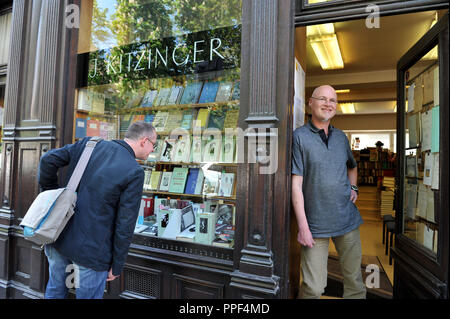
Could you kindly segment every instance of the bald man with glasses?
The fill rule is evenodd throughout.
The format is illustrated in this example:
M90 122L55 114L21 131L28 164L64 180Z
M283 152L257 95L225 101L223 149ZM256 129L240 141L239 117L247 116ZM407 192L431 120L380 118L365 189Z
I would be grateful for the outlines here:
M339 255L341 270L344 277L344 298L366 298L366 290L362 280L361 267L361 245L359 227L363 222L355 203L358 195L357 180L357 164L353 157L347 137L342 131L332 126L330 122L336 113L337 101L337 96L334 88L328 85L323 85L315 89L308 103L311 110L311 118L308 123L294 131L293 137L292 178L292 200L298 226L298 242L302 245L301 262L301 270L302 280L299 297L307 299L314 298L320 298L324 291L327 283L327 263L330 237L332 239Z

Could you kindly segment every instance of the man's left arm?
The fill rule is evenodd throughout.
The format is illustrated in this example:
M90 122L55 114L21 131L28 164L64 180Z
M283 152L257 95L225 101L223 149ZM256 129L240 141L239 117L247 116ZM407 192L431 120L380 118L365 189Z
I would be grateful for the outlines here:
M139 211L142 195L144 178L144 174L143 170L138 170L131 179L126 188L122 191L116 216L113 244L113 258L110 273L113 277L120 275L124 266L128 251L132 238Z

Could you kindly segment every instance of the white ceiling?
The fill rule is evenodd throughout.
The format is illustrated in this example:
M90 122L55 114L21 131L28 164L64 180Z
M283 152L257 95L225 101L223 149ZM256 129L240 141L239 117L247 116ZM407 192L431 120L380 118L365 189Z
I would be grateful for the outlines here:
M399 60L430 28L436 11L422 12L384 17L380 17L380 28L374 28L370 29L366 27L365 20L354 20L334 23L335 30L344 62L344 69L323 71L311 47L307 43L306 56L306 84L305 93L308 100L314 88L323 84L329 84L338 89L351 89L350 94L338 94L339 102L353 102L357 113L395 113L396 97L396 67ZM447 10L441 10L438 15L443 14Z

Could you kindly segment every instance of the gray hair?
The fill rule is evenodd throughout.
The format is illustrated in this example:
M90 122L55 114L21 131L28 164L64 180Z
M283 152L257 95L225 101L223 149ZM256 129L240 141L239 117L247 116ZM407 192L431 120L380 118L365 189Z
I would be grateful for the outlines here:
M142 121L138 121L133 123L128 127L128 128L125 134L125 138L132 140L137 140L143 137L153 136L156 132L155 129L150 123Z

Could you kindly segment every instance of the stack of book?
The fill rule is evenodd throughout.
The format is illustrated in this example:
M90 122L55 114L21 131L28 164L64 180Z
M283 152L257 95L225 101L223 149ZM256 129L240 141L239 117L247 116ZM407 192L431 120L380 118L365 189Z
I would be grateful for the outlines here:
M381 218L385 215L395 215L395 211L393 205L394 200L395 184L395 178L393 177L387 177L385 176L382 183L383 189L381 192L380 210Z

